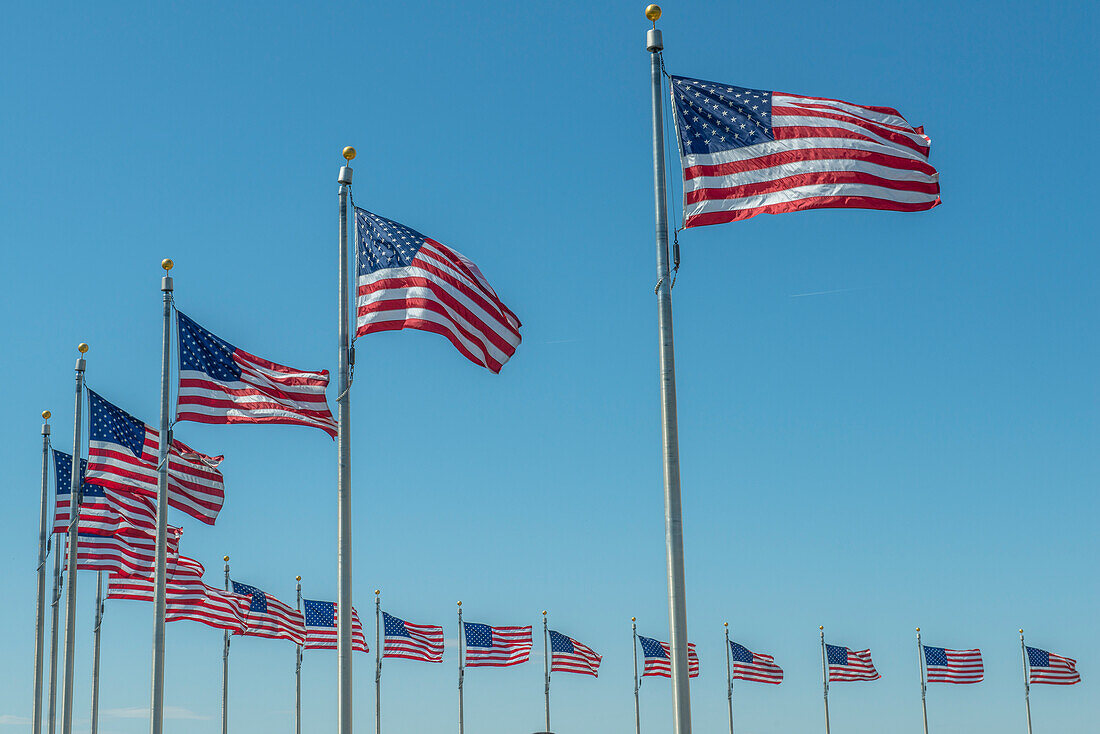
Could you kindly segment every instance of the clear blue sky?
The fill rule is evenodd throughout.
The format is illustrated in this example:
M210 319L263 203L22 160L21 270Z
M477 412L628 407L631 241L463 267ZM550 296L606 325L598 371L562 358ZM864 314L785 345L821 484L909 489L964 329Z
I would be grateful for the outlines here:
M656 343L648 63L640 2L145 5L69 3L8 6L0 33L0 220L6 263L0 270L6 507L0 550L4 586L0 732L29 730L39 466L39 411L52 409L58 446L71 446L72 366L78 341L89 342L88 384L130 411L155 421L159 381L160 258L174 257L178 306L240 347L299 367L336 369L336 179L343 145L357 146L355 201L431 235L473 258L524 323L522 347L498 377L469 363L439 336L411 331L361 339L353 411L356 602L367 620L375 587L390 612L455 631L455 600L462 599L470 621L535 625L546 608L553 626L605 654L600 678L554 677L555 729L616 734L633 731L629 617L645 635L667 638ZM783 686L739 685L734 703L743 734L820 731L822 721L818 624L834 643L872 648L882 681L833 687L833 726L850 734L920 731L914 626L930 644L984 649L987 677L980 686L931 688L928 709L934 732L1024 732L1018 626L1033 644L1080 659L1083 686L1032 690L1036 732L1091 732L1100 718L1097 551L1100 412L1094 165L1098 154L1095 4L795 2L765 4L667 2L662 26L672 73L898 108L931 136L945 204L926 214L824 211L758 219L686 232L675 309L690 637L698 644L704 674L691 685L697 732L725 727L722 621L748 647L773 654L788 673ZM184 552L204 562L214 584L228 552L235 577L291 601L297 573L311 598L335 597L335 445L323 432L301 428L180 425L177 436L200 450L226 454L227 504L215 529L181 517ZM150 606L111 601L104 622L102 734L147 732ZM219 731L220 632L185 621L168 626L168 732L203 734ZM237 639L231 659L231 727L235 732L290 731L294 651L289 642ZM388 661L382 685L386 731L451 732L457 710L454 649L441 666ZM467 673L467 729L482 734L530 732L542 725L542 657L520 667ZM333 728L335 655L307 654L303 676L306 731ZM94 576L81 574L76 706L78 730L88 723ZM646 732L669 730L669 683L645 680L641 702ZM373 652L356 666L357 731L373 727Z

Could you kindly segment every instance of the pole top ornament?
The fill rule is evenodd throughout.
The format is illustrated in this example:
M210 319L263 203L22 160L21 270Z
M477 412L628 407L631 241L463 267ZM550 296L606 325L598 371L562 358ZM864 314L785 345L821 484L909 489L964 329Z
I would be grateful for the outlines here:
M728 628L728 622L725 622L724 625L724 627Z
M1022 635L1024 631L1023 629L1019 629L1019 633Z
M226 555L223 557L223 561L227 562L229 561L229 557L230 556Z
M632 622L636 622L636 617L632 617L631 620Z
M49 410L46 410L41 413L41 415L43 419L48 421L52 414Z
M355 148L351 146L347 146L343 149L342 154L345 160L349 162L355 158L357 154L357 152Z
M379 595L380 595L380 590L378 589L377 588L374 592L376 596Z
M651 4L646 7L645 12L645 17L655 24L657 20L661 17L662 11L659 5Z
M460 608L462 605L462 601L458 601L457 604Z
M83 355L87 353L89 349L88 344L83 342L78 345L78 352Z
M819 630L822 630L823 632L823 625L819 625Z
M916 631L918 632L922 631L920 629L920 627L916 627Z
M161 267L167 272L171 270L174 266L174 262L171 258L166 258L161 261Z
M299 575L297 576L296 577L296 581L300 582L302 577Z

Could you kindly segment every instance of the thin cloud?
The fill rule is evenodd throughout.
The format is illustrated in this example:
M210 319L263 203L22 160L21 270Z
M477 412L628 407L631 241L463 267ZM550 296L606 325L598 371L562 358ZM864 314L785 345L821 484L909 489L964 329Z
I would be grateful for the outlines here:
M29 725L31 724L31 718L15 715L5 714L0 716L0 725L14 725L18 726Z
M108 709L103 712L106 717L118 719L141 719L150 717L150 709L146 707L127 707L123 708ZM164 718L171 720L208 720L213 717L201 715L186 708L167 705L164 709Z
M789 298L799 298L815 296L830 295L871 289L869 286L867 287L845 288L803 293L793 294L789 294Z

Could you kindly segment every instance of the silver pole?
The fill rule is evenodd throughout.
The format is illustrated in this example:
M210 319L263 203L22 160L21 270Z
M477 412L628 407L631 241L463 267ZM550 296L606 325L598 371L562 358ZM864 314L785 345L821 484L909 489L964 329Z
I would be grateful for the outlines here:
M101 627L104 609L104 604L102 594L103 579L101 570L97 575L96 609L94 631L92 690L91 726L91 734L97 734L98 726L100 674Z
M42 712L45 610L47 548L49 536L48 514L49 504L49 465L50 435L51 431L48 421L51 414L48 410L42 412L43 424L41 430L42 439L41 494L39 545L36 590L36 606L35 649L32 719L32 734L41 734L42 724Z
M1029 693L1030 686L1028 660L1024 638L1024 629L1019 629L1020 637L1024 678L1025 696L1025 705L1027 720L1027 728L1028 734L1032 734L1032 728L1030 708Z
M339 367L338 427L337 447L338 451L338 609L349 611L352 607L352 568L350 403L349 298L347 236L347 200L352 178L352 169L346 164L339 171L339 331L338 361ZM338 614L338 734L352 734L352 614ZM346 147L343 154L348 164L355 157L354 148Z
M637 645L636 618L632 616L633 658L634 682L634 696L635 724L636 734L640 734L640 718L639 695L639 686L640 680L638 676L637 661Z
M459 734L463 734L464 730L463 686L464 678L463 650L464 630L462 619L462 602L458 600L458 627L459 631L458 638L458 681L459 705L458 709L459 717Z
M823 626L819 626L821 641L822 667L823 677L824 698L825 724L826 734L830 733L830 726L828 702L828 669L825 644L823 632Z
M671 676L673 703L674 734L691 734L686 598L678 443L671 286L669 256L664 146L661 53L663 46L661 32L655 28L647 32L646 46L651 55L651 68L657 264L661 395L662 408L665 517L671 659Z
M58 669L57 671L58 654L59 616L61 595L63 590L64 580L61 563L61 554L63 550L59 547L62 537L59 533L52 536L54 563L54 580L53 587L50 656L50 683L48 697L48 734L54 734L56 727L56 714Z
M230 635L228 630L223 630L223 666L222 705L221 709L222 717L222 734L227 734L228 730L228 683L229 667ZM229 555L223 556L224 566L224 588L228 593L230 589L230 580Z
M547 611L543 609L544 635L544 668L545 690L545 732L551 732L550 715L550 682L549 659L548 628Z
M727 669L727 694L728 712L729 730L730 734L734 733L734 726L732 704L733 682L731 674L731 665L730 661L731 651L728 629L728 622L724 623L725 633L725 641Z
M918 651L918 663L921 687L921 696L924 730L924 734L928 734L928 724L926 702L926 687L925 660L924 651L921 638L920 629L916 627Z
M380 640L380 589L375 589L376 603L376 664L375 687L376 706L375 717L375 728L376 734L380 734L380 686L382 666L382 654Z
M296 678L295 701L295 734L301 734L301 672L303 649L301 645L296 645ZM302 599L301 588L301 577L299 574L296 578L297 611L301 612L301 603Z
M82 500L82 484L80 480L81 431L83 384L86 362L83 355L89 350L87 344L81 343L78 348L80 355L75 366L75 398L73 450L70 477L70 521L68 531L68 557L69 579L66 596L65 662L62 695L62 734L71 734L73 718L73 691L75 664L74 658L76 623L76 572L78 559L78 522Z

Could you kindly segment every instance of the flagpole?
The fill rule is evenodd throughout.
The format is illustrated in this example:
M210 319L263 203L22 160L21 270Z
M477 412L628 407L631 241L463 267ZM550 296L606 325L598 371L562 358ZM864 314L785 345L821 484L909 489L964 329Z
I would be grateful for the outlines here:
M40 524L36 592L36 609L35 650L32 719L32 734L41 734L42 724L42 710L44 651L45 611L47 544L49 536L48 514L49 502L49 457L51 428L48 421L52 413L47 410L41 413L43 424L41 428L42 444Z
M830 726L828 702L828 670L825 644L823 630L823 626L819 626L821 643L822 664L824 699L825 723L826 734L830 734Z
M296 678L295 701L295 734L301 734L301 670L303 650L302 645L296 645ZM296 578L296 608L301 613L301 603L302 599L301 588L301 577L299 574Z
M61 596L63 589L64 580L61 563L60 534L52 534L51 542L53 546L51 550L54 557L54 575L52 609L50 657L50 683L48 697L48 734L55 734L56 724L56 699L58 672L57 668L58 654L59 616Z
M91 734L97 734L98 730L100 667L101 629L104 607L102 592L103 581L102 571L98 571L97 579L96 609L94 627L93 663L92 684Z
M1027 720L1027 728L1028 734L1032 734L1032 728L1030 707L1029 694L1030 685L1029 680L1028 660L1024 638L1024 629L1019 630L1020 635L1025 694L1025 705Z
M458 659L459 667L458 682L459 704L459 734L463 734L464 730L463 688L464 671L463 660L463 649L464 629L462 621L462 602L458 600L458 627L459 631L458 642Z
M338 177L339 189L339 334L338 363L339 367L338 430L337 443L338 461L338 609L352 610L351 494L350 395L349 298L347 236L347 203L353 172L349 162L356 156L355 149L349 146L342 151L346 164L340 168ZM352 734L352 614L338 615L338 730L338 734Z
M633 658L634 682L635 724L636 734L640 734L640 718L639 695L639 682L637 666L637 646L636 617L631 617L632 625L633 649L634 653Z
M376 706L375 719L375 728L376 734L380 734L380 685L382 666L382 654L380 642L380 589L375 589L376 603L376 664L375 687Z
M174 265L172 259L165 259L160 263L165 272L161 282L163 307L162 314L162 339L159 436L157 476L157 528L154 603L154 625L151 682L151 734L163 734L165 630L167 557L168 475L168 457L172 438L170 428L170 385L171 320L174 283L169 274Z
M548 630L547 610L543 610L544 634L544 668L545 690L545 732L551 733L550 714L550 682L549 659Z
M666 558L667 562L674 734L691 734L687 622L676 398L671 287L669 256L664 147L661 51L663 47L662 34L654 26L662 11L654 4L646 7L646 17L655 24L647 33L646 48L651 54L651 70L657 265L660 363L666 540Z
M229 630L223 630L223 674L221 718L222 720L222 734L227 734L228 730L228 686L229 664L230 640ZM230 580L229 555L223 556L224 566L224 585L226 593L230 591Z
M916 627L918 651L918 663L921 686L921 697L923 718L924 730L924 734L928 734L928 724L926 702L926 688L925 661L924 651L921 639L920 628Z
M733 684L731 675L730 660L730 655L731 651L728 630L728 622L724 623L726 648L727 676L727 691L728 713L729 728L730 734L733 734L734 730L732 703Z
M84 356L88 350L87 343L82 343L77 347L80 354L75 366L75 397L73 449L70 476L70 519L68 531L68 556L69 582L66 593L65 661L62 694L62 734L71 734L73 719L73 690L75 666L76 598L76 572L78 560L78 523L82 498L82 484L80 474L82 401L84 375L86 367Z

